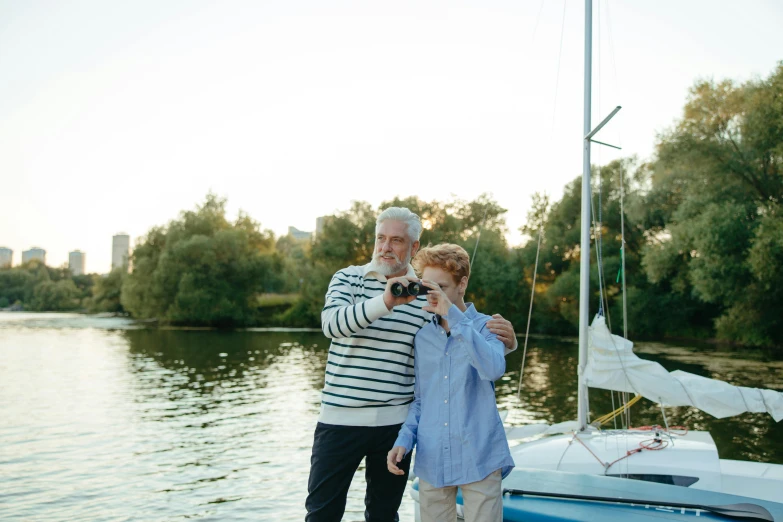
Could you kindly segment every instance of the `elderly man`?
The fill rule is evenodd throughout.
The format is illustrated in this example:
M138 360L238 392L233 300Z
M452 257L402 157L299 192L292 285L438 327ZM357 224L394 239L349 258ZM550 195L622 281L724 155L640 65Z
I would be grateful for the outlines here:
M406 486L410 460L410 454L397 465L404 474L396 475L387 472L386 457L392 447L414 397L414 338L419 329L431 320L431 313L421 309L428 303L423 296L394 296L390 289L396 281L406 285L418 279L409 262L418 250L421 224L418 216L406 208L390 207L377 217L375 249L372 261L364 266L350 266L337 272L330 282L322 315L323 333L332 340L328 357L320 414L314 436L306 505L308 522L340 521L344 513L347 493L352 479L362 460L366 458L365 520L369 522L399 521L397 513ZM516 338L509 322L497 315L486 325L505 345L507 353L516 348Z

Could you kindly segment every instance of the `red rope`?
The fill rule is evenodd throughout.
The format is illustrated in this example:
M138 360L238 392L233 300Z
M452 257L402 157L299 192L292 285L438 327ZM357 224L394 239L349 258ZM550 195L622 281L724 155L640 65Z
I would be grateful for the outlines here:
M650 439L640 442L640 449L655 450L659 450L663 449L668 446L668 442L663 440L659 438Z
M595 457L598 462L604 466L606 466L596 454L582 441L578 438L576 432L573 437L578 441Z
M605 469L605 473L612 466L616 463L624 459L629 457L634 454L642 451L642 447L631 450L627 451L627 452L625 456L621 457L610 463L606 464L604 464Z
M605 472L618 462L644 450L656 451L661 450L667 447L669 443L658 437L641 441L638 448L627 451L625 455L609 463L604 463L574 432L574 438L593 455L594 458L605 468ZM667 430L658 426L642 426L635 428L629 428L633 430L644 431L655 431L672 432L673 429L682 430L682 433L676 433L674 434L685 435L689 428L682 426L673 426Z

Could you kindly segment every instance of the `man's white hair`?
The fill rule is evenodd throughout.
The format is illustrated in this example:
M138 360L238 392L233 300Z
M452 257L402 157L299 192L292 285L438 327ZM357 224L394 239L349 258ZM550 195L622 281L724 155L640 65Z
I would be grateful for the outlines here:
M419 241L422 230L421 222L419 216L408 209L403 207L389 207L382 212L378 217L376 221L376 235L382 222L388 220L394 220L403 222L407 224L407 232L412 242Z

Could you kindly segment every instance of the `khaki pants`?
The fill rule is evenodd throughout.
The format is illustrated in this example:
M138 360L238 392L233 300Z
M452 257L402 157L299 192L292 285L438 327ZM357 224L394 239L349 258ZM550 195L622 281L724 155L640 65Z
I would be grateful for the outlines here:
M502 522L503 516L501 470L497 470L484 479L476 482L459 486L462 489L464 516L466 522ZM437 488L419 478L419 487L420 513L422 522L455 522L457 519L456 502L457 486L449 486L441 488Z

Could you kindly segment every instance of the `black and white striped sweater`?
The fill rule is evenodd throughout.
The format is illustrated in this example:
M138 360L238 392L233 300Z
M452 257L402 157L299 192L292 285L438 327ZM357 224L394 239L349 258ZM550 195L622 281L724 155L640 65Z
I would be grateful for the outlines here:
M330 283L321 317L323 333L331 340L327 363L319 422L329 424L359 426L381 426L403 423L414 396L414 338L419 329L431 319L431 314L422 310L427 301L423 296L408 304L395 307L390 312L382 300L387 278L371 270L369 265L350 266L337 272ZM410 265L407 276L416 277Z

